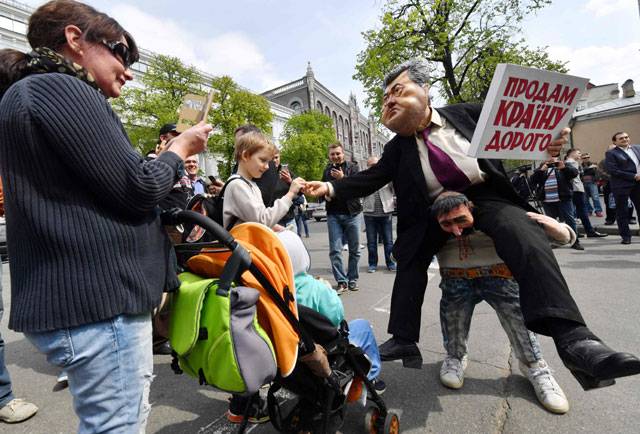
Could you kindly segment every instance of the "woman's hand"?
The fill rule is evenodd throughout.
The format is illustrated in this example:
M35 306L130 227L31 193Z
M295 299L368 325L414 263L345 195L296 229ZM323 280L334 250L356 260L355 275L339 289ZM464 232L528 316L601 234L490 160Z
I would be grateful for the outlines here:
M203 121L188 129L169 142L165 151L171 151L180 156L183 160L192 155L199 154L205 150L209 135L212 130L212 126Z

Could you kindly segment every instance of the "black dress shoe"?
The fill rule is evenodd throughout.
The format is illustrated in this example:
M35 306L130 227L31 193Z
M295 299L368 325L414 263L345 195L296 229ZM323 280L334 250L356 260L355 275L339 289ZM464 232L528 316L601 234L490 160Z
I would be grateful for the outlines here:
M600 233L596 231L589 233L587 235L588 238L594 238L607 237L608 235L609 234Z
M156 355L168 355L172 354L172 349L170 345L169 341L163 341L165 342L154 344L153 347L153 354Z
M627 245L631 244L631 240L629 239L623 239L621 242L621 244Z
M402 359L404 367L409 368L418 369L422 369L422 356L416 344L412 342L407 343L399 342L396 338L392 337L384 343L379 346L379 352L382 361L389 361Z
M576 240L576 241L571 247L572 249L581 251L585 250L583 246Z
M565 347L558 347L558 353L564 364L585 390L609 386L615 384L615 378L633 375L640 373L640 359L629 353L616 352L600 341L592 339L585 339L571 343Z

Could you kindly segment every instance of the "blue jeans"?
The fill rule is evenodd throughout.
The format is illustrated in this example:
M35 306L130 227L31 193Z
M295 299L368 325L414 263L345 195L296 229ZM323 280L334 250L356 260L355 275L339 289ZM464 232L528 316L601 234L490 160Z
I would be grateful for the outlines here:
M501 324L507 335L518 359L528 365L542 359L541 351L535 335L526 328L519 301L519 288L515 280L498 277L482 277L473 279L451 278L443 278L439 286L442 290L442 297L440 303L440 317L444 346L448 355L461 359L467 352L467 343L471 321L475 305L484 300L494 308Z
M296 213L295 216L295 220L297 228L297 232L298 236L302 237L302 230L304 226L305 237L309 237L309 232L308 225L306 219L306 217L304 213Z
M580 219L587 234L590 234L596 232L592 225L589 218L585 201L585 193L574 190L572 198L575 209L575 215Z
M150 409L148 400L150 385L153 377L152 335L151 314L140 315L120 315L105 321L46 332L24 334L37 349L46 355L48 362L63 369L68 374L69 390L72 395L74 409L80 420L78 433L129 433L144 432Z
M545 214L554 218L560 217L561 221L562 221L571 227L571 228L577 235L577 225L575 219L574 208L573 203L571 198L566 200L562 200L558 202L543 202L543 206Z
M587 207L587 212L590 213L594 211L602 213L602 207L599 198L599 192L597 184L593 182L584 182L585 194L585 199ZM593 206L591 203L592 200Z
M5 364L4 353L4 349L5 345L1 335L0 336L0 409L2 407L14 399L10 377L10 376ZM0 321L2 318L4 310L2 296L2 266L0 263Z
M391 216L369 216L365 215L364 218L366 231L368 252L368 266L371 268L376 268L378 263L378 236L381 235L383 242L386 267L393 267L395 264L391 257L393 245L392 222Z
M351 216L346 214L329 214L327 217L328 231L330 250L329 254L334 277L337 283L357 282L359 277L358 270L358 263L360 255L359 247L360 215ZM343 268L342 253L342 243L343 233L346 238L349 247L348 266L348 270L346 275Z
M357 319L349 322L349 341L354 345L360 347L371 362L371 367L368 373L367 378L370 380L376 379L379 375L381 368L381 360L373 331L369 322L364 319Z

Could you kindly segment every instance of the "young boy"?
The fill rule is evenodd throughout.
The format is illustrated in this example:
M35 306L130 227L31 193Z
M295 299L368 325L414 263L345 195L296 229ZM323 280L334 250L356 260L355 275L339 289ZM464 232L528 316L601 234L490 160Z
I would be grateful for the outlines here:
M431 210L443 230L454 235L437 254L440 267L442 296L440 306L440 316L444 344L447 354L440 371L440 381L447 387L457 389L462 388L467 362L467 341L471 319L475 305L484 300L494 308L520 363L520 369L533 385L538 400L549 411L561 414L568 412L569 404L565 395L555 380L549 367L542 357L541 351L535 335L526 328L519 301L519 288L510 271L498 255L491 238L479 231L474 231L473 205L464 194L453 192L444 192L434 202ZM549 237L558 244L569 244L575 241L576 235L568 226L544 215L528 213L532 220L542 226Z

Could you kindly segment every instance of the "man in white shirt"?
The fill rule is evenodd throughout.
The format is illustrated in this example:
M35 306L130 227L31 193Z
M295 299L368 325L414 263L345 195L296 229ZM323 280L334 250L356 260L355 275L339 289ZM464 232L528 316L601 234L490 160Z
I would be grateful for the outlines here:
M422 368L422 358L416 343L419 338L421 309L427 282L428 264L433 256L447 240L448 235L441 230L430 211L434 199L444 190L462 191L477 204L480 211L476 217L476 226L493 239L498 253L512 272L520 287L520 301L527 327L534 332L551 336L564 363L585 389L613 385L615 378L640 373L640 360L631 354L614 352L588 329L572 296L542 229L526 215L526 211L535 211L516 194L499 160L478 159L466 155L482 109L478 104L458 104L436 109L430 107L428 64L413 60L396 67L384 78L383 125L398 134L384 147L384 152L378 164L350 177L325 183L307 182L307 193L344 199L367 196L392 180L397 199L398 211L397 239L393 252L398 264L392 297L388 331L394 336L379 347L382 360L402 359L406 367ZM548 149L552 157L557 156L569 132L566 128L561 138L552 142Z
M615 147L606 152L605 157L607 171L610 175L610 187L616 203L616 217L620 235L622 239L621 244L631 244L631 233L629 229L629 216L627 208L625 205L630 198L634 205L637 213L640 208L640 145L630 145L630 140L629 135L625 132L616 132L612 138Z

